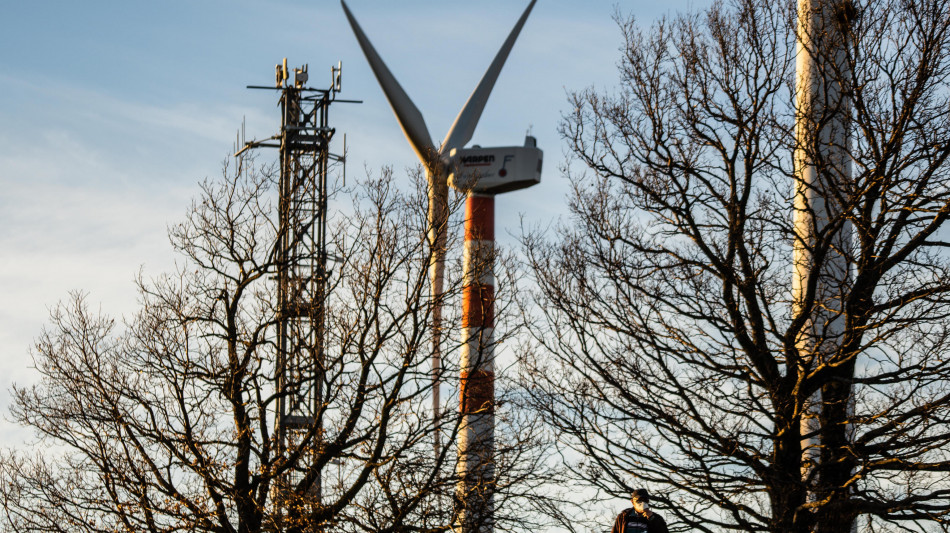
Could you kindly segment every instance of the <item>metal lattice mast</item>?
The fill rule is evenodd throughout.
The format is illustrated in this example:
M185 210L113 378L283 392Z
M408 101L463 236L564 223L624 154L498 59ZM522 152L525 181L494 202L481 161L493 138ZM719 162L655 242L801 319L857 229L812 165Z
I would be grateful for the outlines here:
M324 409L324 352L326 311L325 307L327 280L327 181L330 161L343 161L343 157L330 154L329 147L336 129L329 127L328 108L334 102L357 102L335 99L340 87L341 65L332 69L332 86L328 89L307 88L307 66L294 70L294 80L288 84L289 74L285 60L277 68L277 87L248 86L251 88L280 90L281 127L279 133L263 141L245 143L245 148L279 147L280 172L279 183L277 261L277 349L275 367L278 398L275 417L278 456L289 462L277 480L274 500L281 532L315 530L316 524L307 524L308 512L321 503L321 472L316 467L321 449L322 416Z
M326 264L326 148L334 132L325 125L325 104L307 106L298 87L288 87L283 90L281 98L282 117L280 151L279 213L280 221L278 287L278 388L279 392L277 425L280 456L301 448L305 457L317 455L320 442L320 406L322 402L324 303ZM320 502L321 482L319 471L311 471L313 460L304 459L286 472L278 486L287 505L294 505L294 495L306 490L315 502Z

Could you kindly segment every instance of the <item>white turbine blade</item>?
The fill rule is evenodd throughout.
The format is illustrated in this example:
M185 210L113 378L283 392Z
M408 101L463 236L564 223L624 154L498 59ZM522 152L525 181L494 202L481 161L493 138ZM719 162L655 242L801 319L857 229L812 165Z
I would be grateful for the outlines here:
M520 32L536 1L532 0L512 30L478 85L465 104L451 127L439 152L443 155L447 155L454 148L461 148L470 141L495 82Z
M428 165L436 153L435 148L421 113L394 77L370 42L350 11L344 0L340 1L357 39L404 133L415 151L424 164Z

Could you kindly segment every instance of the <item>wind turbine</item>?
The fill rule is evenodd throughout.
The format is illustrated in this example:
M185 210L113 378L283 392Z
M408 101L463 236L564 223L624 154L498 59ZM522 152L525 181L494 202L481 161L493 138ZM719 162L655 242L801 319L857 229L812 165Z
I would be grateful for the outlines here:
M421 113L387 67L355 19L345 1L341 0L342 7L358 41L407 139L424 166L428 184L428 210L431 293L435 307L433 311L433 418L438 428L440 404L438 376L441 370L441 297L443 290L448 191L449 184L467 193L466 205L462 336L460 409L463 418L459 439L459 495L463 505L458 514L462 532L487 532L493 529L493 504L489 484L494 476L494 350L493 333L494 283L493 268L494 246L494 195L531 186L540 182L542 154L533 137L527 136L524 146L464 149L471 138L497 78L536 0L530 2L454 121L441 145L436 149ZM439 437L436 433L435 450L439 456Z

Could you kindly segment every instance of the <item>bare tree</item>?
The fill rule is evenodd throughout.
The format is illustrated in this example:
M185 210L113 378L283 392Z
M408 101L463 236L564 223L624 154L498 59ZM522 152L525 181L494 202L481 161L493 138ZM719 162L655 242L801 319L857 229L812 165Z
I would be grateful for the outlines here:
M575 477L601 492L623 497L640 484L649 487L678 529L696 531L847 532L855 524L868 531L946 530L950 512L950 277L945 226L950 208L950 1L934 0L831 2L834 20L847 46L833 50L795 47L801 38L795 4L737 0L659 22L645 32L631 19L618 19L625 38L617 93L607 94L591 89L575 94L561 130L575 157L571 224L562 226L552 240L537 232L525 238L538 283L534 345L527 355L524 375L537 407L559 432ZM795 105L797 55L814 53L833 72L826 90L838 91L840 106L808 115L816 134L795 135L804 111ZM827 218L805 237L793 224L793 211L814 209L793 199L803 189L825 202ZM841 256L848 266L833 295L823 294L818 281ZM823 186L803 182L795 158L816 164ZM836 119L847 128L843 142L816 132ZM830 161L822 145L836 142L848 161ZM808 281L800 291L792 292L794 269ZM795 248L806 251L810 261L792 265Z
M2 462L3 502L11 531L251 531L282 530L315 530L360 517L357 502L363 490L396 470L392 465L413 464L412 478L389 481L385 488L398 495L386 509L361 510L385 524L380 530L399 530L418 515L420 506L451 507L454 458L447 454L432 458L430 443L434 429L424 406L432 378L428 365L431 309L426 280L427 252L420 197L398 193L388 176L368 182L350 210L337 224L330 254L341 259L328 289L327 338L320 385L325 393L318 415L321 421L278 454L274 423L275 403L293 387L315 386L290 376L278 391L275 372L275 275L279 256L273 173L245 166L226 173L222 182L206 182L186 221L170 230L172 246L185 257L177 273L138 282L142 309L124 324L91 311L84 295L75 295L53 311L51 323L37 342L34 357L42 379L35 387L15 388L14 419L37 430L48 453L8 454ZM448 511L427 514L427 529L445 529L451 517ZM293 484L278 491L277 481L296 471ZM320 501L312 496L316 480L322 480ZM448 417L443 432L451 439L453 418ZM280 499L286 516L278 516L274 500Z
M93 311L85 294L75 294L56 307L32 354L41 380L33 387L14 387L13 419L37 431L36 451L5 452L0 458L0 502L5 513L4 529L17 532L92 531L203 531L226 532L303 531L443 532L453 528L457 461L454 445L443 445L436 456L431 449L434 435L451 444L460 427L456 397L450 396L435 421L429 408L434 376L430 367L433 308L427 274L431 251L427 243L425 185L419 174L408 193L398 190L388 169L337 198L336 216L331 219L328 255L334 259L326 287L323 355L298 375L279 375L276 277L283 245L291 249L309 228L304 211L289 216L304 223L282 228L277 211L277 178L272 168L239 158L235 166L226 162L222 179L206 181L186 220L170 229L171 244L183 258L176 273L138 281L141 309L122 322ZM501 531L532 526L527 513L546 502L533 487L543 482L544 444L535 421L507 405L500 389L498 473L489 488L502 508L494 522ZM277 405L302 387L320 387L317 420L282 443L275 429ZM448 356L437 377L446 387L458 390L457 337L443 334L441 351ZM451 269L441 297L447 310L457 309L463 283L459 268ZM499 317L507 317L514 273L500 261ZM459 312L447 312L442 323L447 332L458 331ZM459 227L458 198L451 204L451 228ZM449 260L460 263L458 249L449 238ZM290 348L312 356L313 345ZM503 342L513 331L498 334Z

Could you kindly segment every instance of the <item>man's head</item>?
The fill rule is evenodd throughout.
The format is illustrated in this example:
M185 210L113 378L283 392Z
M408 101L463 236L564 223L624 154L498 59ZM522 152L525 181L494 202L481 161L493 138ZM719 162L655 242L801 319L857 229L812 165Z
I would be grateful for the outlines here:
M631 493L631 501L636 512L644 513L650 510L650 496L648 492L645 488L638 488Z

